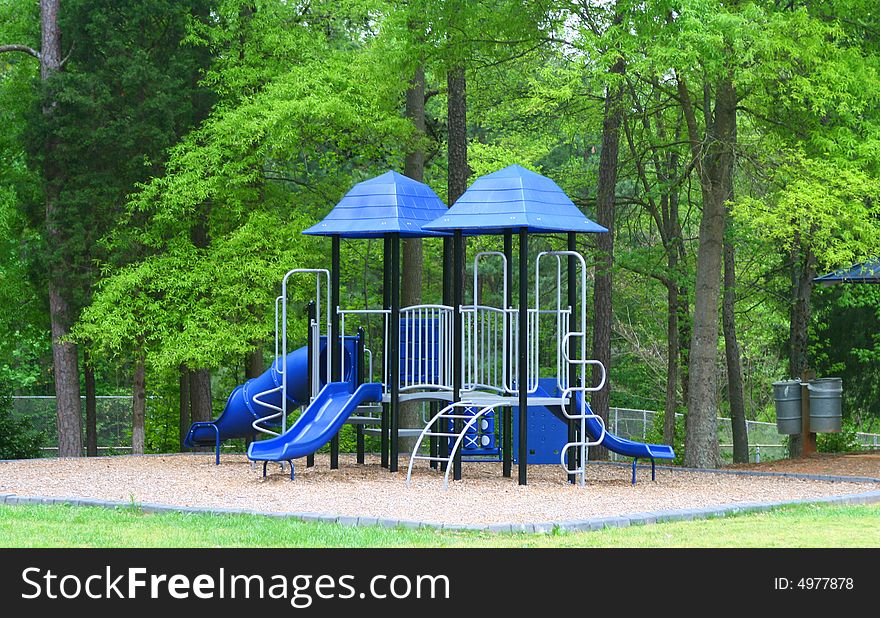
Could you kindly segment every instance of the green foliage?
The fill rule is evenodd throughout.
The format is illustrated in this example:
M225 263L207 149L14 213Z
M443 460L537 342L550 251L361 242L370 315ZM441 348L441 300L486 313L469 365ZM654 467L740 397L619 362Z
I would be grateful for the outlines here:
M676 465L683 465L684 459L685 419L683 415L676 417L675 426L675 440L672 446L676 456L673 462ZM665 411L660 409L653 417L653 421L651 426L647 428L645 440L650 444L660 444L664 443L663 434L663 430L665 415ZM678 413L684 413L685 409L681 408Z
M0 377L0 459L23 459L36 458L40 456L40 448L43 444L43 435L34 429L29 419L25 418L17 418L13 417L12 400L8 383Z
M860 442L857 436L857 427L848 421L844 421L841 431L836 433L823 433L817 434L816 441L817 451L823 453L832 453L855 452L863 450Z

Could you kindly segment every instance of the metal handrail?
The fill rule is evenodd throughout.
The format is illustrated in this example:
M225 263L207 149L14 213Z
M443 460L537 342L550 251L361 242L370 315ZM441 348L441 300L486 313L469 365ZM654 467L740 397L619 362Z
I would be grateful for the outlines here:
M314 274L316 279L315 312L317 319L310 327L317 327L318 334L320 334L321 298L321 275L326 276L326 326L328 330L327 361L327 373L329 377L332 366L332 346L330 340L331 309L330 294L330 272L326 269L292 269L287 272L282 281L282 321L281 325L282 355L282 432L286 431L287 425L287 330L287 307L288 303L287 284L290 277L295 274ZM321 374L316 361L313 365L314 376L312 378L314 384L314 377ZM320 337L314 339L315 343L313 347L316 351L320 349Z
M592 359L571 359L568 353L566 344L570 338L575 336L584 337L584 333L580 332L568 332L562 339L563 344L562 349L563 356L567 363L577 365L588 366L598 366L601 370L601 379L599 385L594 387L583 387L583 392L596 392L605 387L607 375L603 362Z
M283 388L279 386L256 394L252 398L253 402L263 406L272 410L276 410L276 413L255 419L252 424L254 430L271 435L276 436L280 434L271 430L261 427L260 424L276 419L283 415L284 411L282 408L267 402L261 401L261 397L280 391ZM281 397L285 397L284 392Z
M452 389L452 370L453 306L441 304L419 304L401 308L399 314L401 320L409 320L402 333L398 355L403 350L407 350L407 358L402 360L398 376L389 376L389 379L397 379L400 392L415 390L435 390L448 391ZM430 354L432 350L437 350L437 358L431 358ZM431 378L435 365L437 374ZM436 320L436 329L430 322Z
M431 429L437 421L442 419L448 412L457 408L478 408L481 404L464 401L460 401L449 404L432 417L420 434L415 444L409 463L406 480L407 484L410 484L413 465L425 437L429 434ZM447 463L451 463L467 432L484 414L495 409L500 404L492 403L483 407L477 412L464 424L446 458ZM444 477L444 489L448 489L448 478L453 466L447 465Z

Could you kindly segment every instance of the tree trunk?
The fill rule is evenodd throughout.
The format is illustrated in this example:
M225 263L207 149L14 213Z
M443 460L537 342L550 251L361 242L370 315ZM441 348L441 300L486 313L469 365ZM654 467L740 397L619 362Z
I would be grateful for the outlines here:
M808 248L804 248L800 254L798 249L793 250L790 323L789 377L799 380L808 367L808 331L811 314L810 305L813 286L813 280L817 274L817 264L816 255ZM800 434L790 435L789 449L791 457L799 457L802 453L802 443ZM799 247L801 243L797 242L795 246Z
M49 260L47 284L52 341L59 456L78 457L82 455L82 413L80 397L79 367L77 346L63 340L68 335L72 319L69 292L65 285L68 279L67 262L53 255ZM58 20L60 0L40 0L41 46L39 52L21 44L0 45L0 52L24 52L40 60L40 77L44 85L56 73L62 69L61 36ZM54 158L54 152L58 143L57 137L48 134L43 145L43 173L45 217L45 237L50 247L57 251L65 245L64 231L58 221L60 187L63 182L63 175ZM42 112L47 125L57 105L53 99L45 99L42 105Z
M425 154L423 144L426 126L425 117L425 76L424 67L420 64L415 70L406 94L405 116L413 123L415 130L415 138L414 145L406 155L404 165L404 175L420 182L424 180ZM423 256L421 239L416 238L403 239L403 265L401 275L401 308L418 304L421 300ZM416 402L405 402L400 405L399 428L416 428L422 426L421 413L421 404ZM400 438L399 443L400 452L410 453L415 445L415 438Z
M76 345L61 340L69 334L68 305L53 281L49 281L50 316L53 345L54 378L55 386L59 457L78 457L82 455L82 415L80 391L78 354Z
M464 67L457 66L450 69L447 76L447 94L448 103L447 107L448 127L448 199L450 207L466 190L470 172L468 161L466 80Z
M65 283L68 279L66 264L56 257L52 259L49 267L48 286L49 306L53 348L54 376L57 407L57 422L59 446L59 456L82 456L82 417L77 347L73 343L63 341L69 333L72 320L69 292ZM58 221L59 198L62 174L54 159L57 138L49 135L44 146L44 179L46 234L50 247L57 249L64 246L65 237ZM40 75L44 83L61 69L61 35L58 22L59 0L41 0L41 30ZM54 112L56 102L48 99L43 105L43 116L48 120Z
M145 450L145 415L146 411L145 368L145 361L143 355L138 355L136 359L133 387L132 412L132 454L143 454Z
M748 435L745 411L740 348L738 343L735 325L735 248L728 238L724 241L724 290L722 304L722 323L725 342L725 351L728 385L728 395L732 428L733 450L733 463L748 463L749 459Z
M699 134L689 94L683 80L679 80L679 92L687 122L690 143L695 160L695 169L700 176L703 207L697 258L693 320L689 359L689 389L685 447L685 466L712 468L719 466L717 430L717 385L718 307L721 289L722 259L726 209L726 201L732 193L733 152L736 136L736 95L731 78L727 77L720 80L718 85L713 120L706 130L706 140Z
M670 278L667 287L667 301L668 305L667 318L667 369L663 437L664 443L674 446L675 438L675 417L678 400L679 348L680 347L678 317L679 308L678 293L678 285L674 278ZM668 259L671 274L678 259L671 253Z
M608 381L603 389L592 394L591 403L592 412L598 415L607 423L609 412L611 381L612 279L615 200L617 179L620 129L623 113L622 105L623 89L622 85L608 88L605 99L604 116L598 177L596 221L610 232L597 235L597 260L594 284L593 343L592 357L602 363L606 369ZM595 460L607 460L608 452L605 447L599 446L589 449L589 458ZM611 68L610 73L622 74L625 66L623 59L619 58ZM598 386L599 374L593 373L593 386Z
M189 372L185 366L179 367L179 448L182 453L185 449L184 442L191 424L190 405L190 377Z
M211 375L208 369L189 370L189 389L191 418L192 422L207 422L212 420Z
M86 452L87 456L92 457L97 456L97 440L96 401L96 389L94 369L90 363L88 353L84 351L84 372L85 394L86 426Z
M262 346L256 348L247 354L245 360L245 379L252 379L260 376L266 369Z

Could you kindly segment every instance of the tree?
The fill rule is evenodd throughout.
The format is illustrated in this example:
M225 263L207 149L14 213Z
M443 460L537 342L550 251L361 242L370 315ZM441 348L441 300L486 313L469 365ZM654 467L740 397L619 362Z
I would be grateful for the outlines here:
M80 399L79 364L77 346L67 339L72 323L70 291L66 287L67 270L61 257L56 252L49 260L47 283L52 339L59 448L59 457L77 457L82 455L82 415ZM59 106L53 91L54 77L63 69L60 26L59 22L60 0L40 0L40 19L41 31L39 51L26 44L16 43L0 45L0 52L19 52L29 54L39 61L43 96L40 104L43 120L48 127ZM63 213L59 209L59 195L64 179L64 172L53 158L59 141L56 135L47 134L39 143L45 211L45 237L49 247L56 248L66 245L66 231L63 227Z

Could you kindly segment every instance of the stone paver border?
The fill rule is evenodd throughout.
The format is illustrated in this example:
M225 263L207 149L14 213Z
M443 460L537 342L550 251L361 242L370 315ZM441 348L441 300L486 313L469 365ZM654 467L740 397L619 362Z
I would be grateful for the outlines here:
M356 517L317 513L271 512L231 508L205 507L188 507L149 503L131 503L72 497L25 496L13 494L0 494L0 504L18 505L39 504L56 504L117 509L135 508L147 513L175 512L197 514L227 515L232 514L285 518L307 522L320 522L351 526L377 526L391 528L426 528L452 530L481 531L493 533L530 533L547 534L556 530L572 532L658 523L722 517L740 513L767 511L779 507L802 504L867 504L880 502L880 489L863 493L821 498L811 498L788 501L738 503L700 508L636 513L619 516L576 520L528 523L460 524L364 517Z

